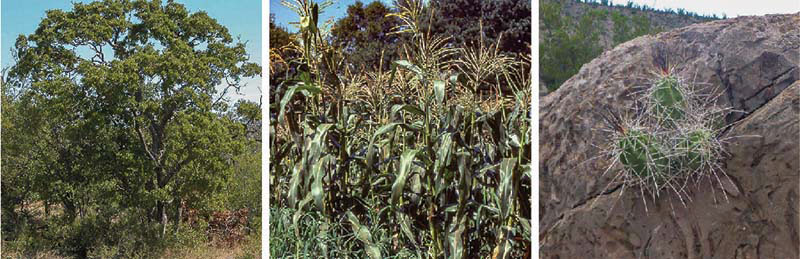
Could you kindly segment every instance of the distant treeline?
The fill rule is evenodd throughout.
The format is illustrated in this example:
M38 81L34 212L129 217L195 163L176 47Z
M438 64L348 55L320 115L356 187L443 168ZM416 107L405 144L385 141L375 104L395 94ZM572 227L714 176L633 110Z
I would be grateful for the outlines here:
M676 14L684 16L689 16L704 19L727 19L727 15L723 13L721 18L716 15L717 14L707 15L699 14L695 12L687 11L686 9L680 8L674 9L670 8L662 9L657 9L646 5L642 5L629 1L625 4L617 4L615 5L613 1L605 0L574 0L577 2L607 6L614 7L622 7L644 11L659 13L663 13L670 14L668 13Z
M717 19L713 17L701 16L681 9L677 12L666 10L660 10L644 5L640 5L629 2L625 5L615 5L610 1L599 1L589 0L585 1L573 0L561 1L549 0L541 2L539 11L540 27L539 55L540 65L540 81L548 92L556 90L565 81L577 73L583 64L587 63L599 55L605 50L610 49L622 43L643 35L652 34L698 22Z

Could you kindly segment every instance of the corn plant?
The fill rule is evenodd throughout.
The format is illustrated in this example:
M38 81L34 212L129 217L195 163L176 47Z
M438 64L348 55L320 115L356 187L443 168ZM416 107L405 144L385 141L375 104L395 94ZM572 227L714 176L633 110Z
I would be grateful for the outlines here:
M530 197L530 82L525 65L497 53L497 60L510 62L494 72L512 79L512 96L500 96L505 101L494 109L483 110L480 105L467 105L454 101L459 90L479 84L459 74L470 71L464 67L476 64L468 58L458 56L458 49L447 46L445 37L430 34L417 25L425 9L422 2L406 1L395 15L406 23L394 33L408 33L412 39L404 46L405 58L391 63L389 71L364 71L351 74L344 69L332 74L323 70L341 62L341 53L320 40L305 44L297 63L304 64L292 79L279 84L280 100L273 103L276 133L271 138L271 202L285 222L274 224L287 228L307 226L312 218L323 241L309 247L309 240L299 240L296 245L283 241L280 251L272 250L273 256L304 257L318 255L328 258L347 256L366 258L406 257L431 258L521 257L530 247L530 200L520 197ZM298 1L292 4L301 17L312 17L299 25L313 28L322 8L312 1ZM300 28L300 39L322 38L318 30ZM295 228L293 237L298 238L309 237L299 228ZM348 88L372 83L360 91Z

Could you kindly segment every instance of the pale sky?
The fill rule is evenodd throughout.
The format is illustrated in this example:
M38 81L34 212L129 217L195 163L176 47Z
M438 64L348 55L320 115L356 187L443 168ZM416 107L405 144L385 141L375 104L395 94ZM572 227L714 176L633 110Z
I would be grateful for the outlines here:
M705 0L631 0L631 2L642 4L659 9L671 8L674 10L681 8L695 13L708 15L715 14L720 17L724 14L729 18L745 15L758 15L784 13L795 13L800 12L800 0ZM615 5L628 3L627 0L613 1Z

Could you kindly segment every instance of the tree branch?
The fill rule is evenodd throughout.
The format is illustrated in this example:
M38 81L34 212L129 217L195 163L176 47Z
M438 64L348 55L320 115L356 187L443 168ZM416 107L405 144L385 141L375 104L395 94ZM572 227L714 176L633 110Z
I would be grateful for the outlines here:
M136 129L137 134L139 139L147 154L154 162L158 162L158 161L154 155L150 150L144 138L144 135L141 128L140 128L134 117L134 126Z
M166 181L169 182L185 165L189 163L195 159L194 152L189 152L189 154L181 161L175 165L175 167L170 170L166 176ZM191 142L186 146L183 151L185 151L191 147L193 147L193 142Z

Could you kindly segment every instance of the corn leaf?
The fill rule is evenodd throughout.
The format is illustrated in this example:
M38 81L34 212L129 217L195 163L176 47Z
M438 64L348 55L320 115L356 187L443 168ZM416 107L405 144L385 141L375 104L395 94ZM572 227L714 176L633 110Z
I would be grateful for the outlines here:
M411 150L407 150L401 155L399 167L396 180L392 186L392 191L391 198L393 206L398 206L400 196L402 195L403 188L404 188L407 176L411 169L413 160L418 151L419 150L413 149Z
M433 82L434 96L435 94L436 103L441 105L444 101L445 95L445 82L440 80L434 80Z

